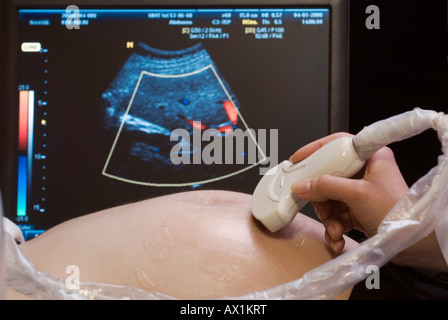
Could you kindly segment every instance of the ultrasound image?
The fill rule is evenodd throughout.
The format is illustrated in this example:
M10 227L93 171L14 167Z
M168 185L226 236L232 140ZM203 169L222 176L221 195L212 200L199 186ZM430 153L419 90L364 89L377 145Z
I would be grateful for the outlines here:
M106 176L129 183L152 186L177 185L185 185L203 183L213 179L234 174L248 165L231 166L223 164L182 164L174 165L171 159L173 146L190 142L189 156L203 151L193 146L193 128L202 132L207 129L216 129L217 138L227 139L232 138L230 132L238 128L245 131L237 99L231 91L229 86L220 74L217 67L208 53L200 43L192 47L176 51L166 51L153 48L143 43L140 43L125 63L102 96L102 105L104 113L104 126L106 130L115 134L115 139L107 158L103 172ZM186 129L189 134L189 141L185 141L180 137L175 142L169 139L174 129Z

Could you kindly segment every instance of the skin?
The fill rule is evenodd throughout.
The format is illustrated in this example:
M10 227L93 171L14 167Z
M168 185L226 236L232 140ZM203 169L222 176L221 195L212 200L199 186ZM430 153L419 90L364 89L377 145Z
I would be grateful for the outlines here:
M255 291L261 290L299 278L306 272L332 259L337 255L325 245L323 224L299 213L293 223L275 234L270 233L253 218L251 212L251 195L233 192L212 190L214 191L196 191L165 196L109 209L68 221L21 245L20 249L33 263L37 269L56 278L67 278L66 267L73 264L79 267L81 282L96 282L132 286L148 291L154 291L183 299L204 299L231 296L235 297ZM346 239L346 250L357 245L352 239ZM24 297L10 290L7 297L13 299ZM347 299L350 293L350 289L336 298Z
M370 237L376 234L378 226L385 216L399 200L409 189L398 167L391 149L385 147L376 152L367 162L363 175L357 179L349 179L326 175L317 178L297 182L291 189L301 198L312 202L317 214L325 226L325 239L334 252L340 252L344 247L343 233L353 229L360 230ZM435 233L433 232L425 238L397 255L392 261L398 265L423 268L447 272L448 267L438 244ZM290 161L296 163L304 159L330 141L341 136L353 136L347 133L336 133L315 141L299 149L291 156Z

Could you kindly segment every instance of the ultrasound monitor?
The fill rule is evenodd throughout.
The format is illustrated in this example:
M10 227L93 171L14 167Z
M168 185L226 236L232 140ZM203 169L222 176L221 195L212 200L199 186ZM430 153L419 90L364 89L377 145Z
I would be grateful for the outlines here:
M69 219L119 205L176 192L203 189L222 189L251 193L267 169L288 158L300 146L335 131L347 130L347 4L343 1L262 1L95 1L44 1L6 0L1 3L1 56L2 169L1 184L7 217L20 226L27 240L58 224Z

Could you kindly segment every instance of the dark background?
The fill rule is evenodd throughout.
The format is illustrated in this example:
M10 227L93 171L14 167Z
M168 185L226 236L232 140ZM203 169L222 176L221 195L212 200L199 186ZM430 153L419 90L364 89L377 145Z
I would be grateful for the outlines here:
M447 0L396 0L376 1L352 0L350 6L350 100L349 131L355 133L371 123L418 107L448 113L448 66L447 59L448 47L447 24ZM410 185L437 164L437 157L441 152L440 144L435 131L430 130L410 139L390 145L405 178ZM380 30L368 30L364 24L369 14L364 13L368 5L376 5L380 11Z

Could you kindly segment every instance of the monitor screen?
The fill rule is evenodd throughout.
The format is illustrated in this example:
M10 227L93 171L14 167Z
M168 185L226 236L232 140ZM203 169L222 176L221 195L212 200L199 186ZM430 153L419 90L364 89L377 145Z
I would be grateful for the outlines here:
M27 240L65 220L115 206L170 193L201 189L223 189L252 193L262 174L291 155L299 147L332 131L344 129L332 127L333 118L347 115L333 111L332 82L332 20L334 16L330 5L245 5L208 5L206 0L203 5L196 5L138 6L17 6L13 22L11 70L14 85L7 108L11 123L8 133L9 153L8 216L21 227Z

